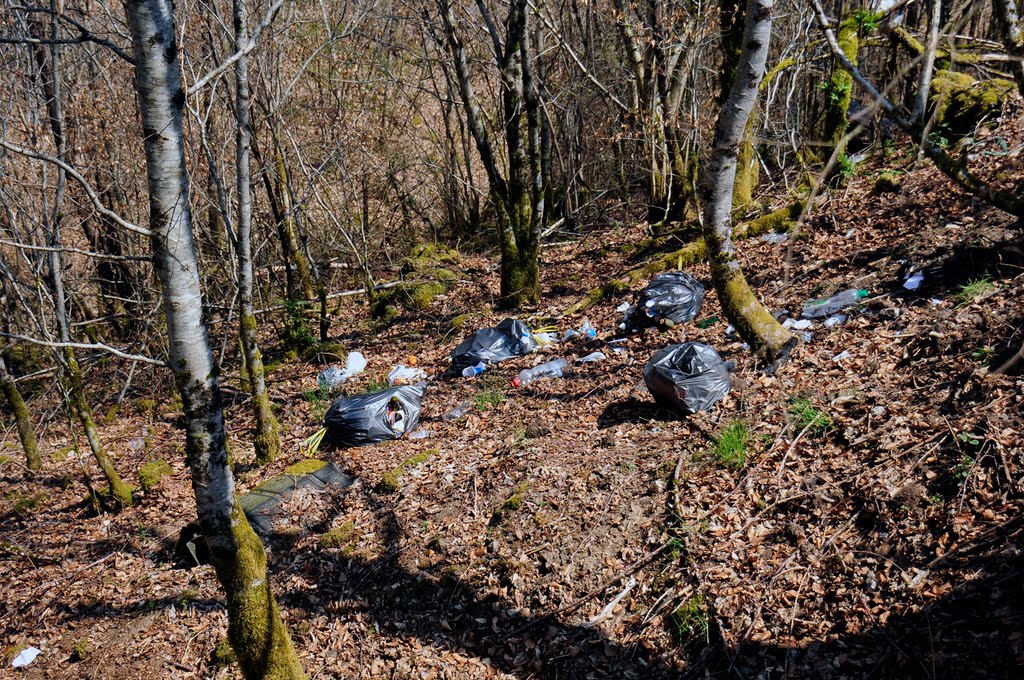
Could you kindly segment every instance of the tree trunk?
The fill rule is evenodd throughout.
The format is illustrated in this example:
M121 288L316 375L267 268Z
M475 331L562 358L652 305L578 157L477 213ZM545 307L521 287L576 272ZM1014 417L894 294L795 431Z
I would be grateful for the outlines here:
M256 324L253 301L253 273L251 248L252 202L250 160L250 95L247 57L243 56L235 63L237 144L236 153L236 187L238 199L237 233L236 238L237 246L240 326L239 335L245 357L244 364L253 399L255 422L254 446L256 461L261 464L272 462L280 453L279 425L273 413L267 392L264 368L256 334ZM233 0L233 13L236 50L248 43L247 13L243 0Z
M928 41L922 64L919 82L911 119L919 125L924 123L925 114L933 76L939 40L939 36L942 20L942 0L932 0L929 21L929 30Z
M1021 27L1016 5L1016 0L992 0L994 12L998 18L1001 25L1003 38L1007 53L1011 58L1010 67L1022 96L1024 96L1024 32Z
M29 411L12 376L8 373L4 359L0 355L0 389L9 403L14 413L18 433L26 458L26 464L29 469L35 471L41 469L42 463Z
M828 144L828 153L835 155L838 162L833 164L828 176L834 176L845 156L845 144L844 139L848 126L848 113L852 97L853 77L837 63L833 68L833 72L825 89L826 103L824 130L825 140ZM844 53L851 63L856 64L858 60L859 46L859 29L857 17L852 15L839 24L838 41Z
M738 155L747 122L758 96L760 82L764 74L770 41L774 0L748 0L742 50L735 79L718 118L715 141L706 182L704 234L713 280L726 316L742 337L762 359L773 364L784 359L797 340L783 328L760 302L748 286L738 260L732 237L731 211Z
M185 411L186 449L199 520L215 570L227 597L229 638L245 678L300 678L305 677L269 585L264 549L238 505L225 444L226 438L218 381L203 316L198 264L194 243L182 130L182 109L186 98L181 86L173 9L170 0L129 0L125 5L134 49L137 94L142 116L150 206L151 249L161 283L169 340L169 363Z

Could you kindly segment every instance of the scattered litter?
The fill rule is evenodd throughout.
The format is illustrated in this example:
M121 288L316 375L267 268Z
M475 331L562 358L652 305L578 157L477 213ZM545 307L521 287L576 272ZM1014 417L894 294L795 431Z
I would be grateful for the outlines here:
M720 320L718 316L712 316L696 324L697 328L702 329L706 329L712 326Z
M330 462L307 474L284 473L261 484L251 491L239 496L239 504L254 530L264 536L272 534L288 513L284 505L297 490L304 489L323 490L328 488L345 489L353 485L357 479L346 474L334 463ZM196 558L197 563L202 561Z
M443 416L443 420L449 422L457 420L461 418L469 412L473 407L473 403L467 401L460 404L448 412Z
M334 391L342 384L349 379L361 373L367 367L367 362L364 356L358 351L353 351L348 354L345 367L342 369L336 366L331 366L318 374L317 380L319 388Z
M868 290L858 289L848 289L830 297L811 300L804 304L802 315L805 319L812 318L828 317L838 311L858 304L861 300L869 295Z
M418 429L408 434L408 439L412 440L416 440L428 438L431 436L431 431L424 429Z
M761 237L761 240L769 244L778 244L787 242L789 239L789 234L785 232L769 232Z
M536 350L541 345L527 326L520 321L510 318L503 320L497 327L478 330L460 343L452 352L452 368L457 371L480 363L493 364L512 357L526 355Z
M596 338L596 329L593 327L588 319L584 319L583 323L578 331L587 339L592 339Z
M812 322L808 319L795 320L791 318L787 318L782 324L783 328L797 330L806 330L812 326Z
M12 666L16 668L26 667L34 661L41 652L40 649L30 646L18 653L12 661Z
M831 316L824 321L824 326L827 328L832 328L847 321L848 317L843 314L836 314Z
M398 438L415 428L419 421L420 403L425 393L425 386L408 386L395 387L372 393L340 398L332 404L325 417L326 439L334 445L345 447L360 446Z
M913 291L919 288L924 279L924 273L919 271L913 273L904 281L903 286L905 289Z
M592 363L604 360L608 357L602 352L600 351L596 351L578 360L580 364Z
M542 332L538 333L534 336L541 345L545 345L559 342L559 338L556 332Z
M729 392L732 383L725 363L711 346L695 342L687 342L660 349L646 364L644 370L644 382L658 404L689 414L708 410Z
M406 384L412 384L427 379L427 374L423 369L400 364L392 369L387 376L388 381L390 386Z
M513 381L513 386L525 386L541 378L554 378L564 376L564 371L568 366L568 362L564 359L556 359L545 363L530 369L523 369Z
M831 359L837 364L841 364L842 360L851 358L852 356L848 350L845 350L835 356Z
M620 312L625 312L629 310L631 306L632 306L630 302L626 301L620 304L619 306L615 308L615 311Z
M565 331L562 337L562 342L565 342L572 338L580 336L580 333L574 329L569 329Z
M647 327L660 326L670 327L693 320L699 312L704 298L705 290L703 285L692 276L684 272L673 271L657 274L639 295L636 305L626 310L624 321L627 332L637 332Z
M797 334L801 339L805 343L811 343L813 339L813 333L809 331L805 331Z
M486 370L486 365L484 362L480 362L473 366L468 366L461 371L461 375L466 378L474 377L482 373Z
M942 299L938 298L931 298L930 297L929 302L932 306L937 306L942 304Z
M856 233L856 229L851 228L844 234L844 238L852 238Z
M879 405L872 408L870 412L872 416L880 416L884 414L885 410L884 406Z

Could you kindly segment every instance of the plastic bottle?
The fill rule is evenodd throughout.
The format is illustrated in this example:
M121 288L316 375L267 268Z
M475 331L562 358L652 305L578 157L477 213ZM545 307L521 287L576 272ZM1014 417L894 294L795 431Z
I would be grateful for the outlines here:
M582 335L589 339L594 339L596 336L596 329L593 327L588 319L584 319L583 323L579 330Z
M513 385L517 386L525 386L538 379L549 377L562 377L566 368L568 367L568 362L564 359L557 359L539 365L531 369L524 369L513 381Z
M858 304L860 300L868 296L868 291L863 289L849 289L836 294L831 297L812 300L807 302L804 306L802 313L802 318L816 318L827 317L842 309Z
M597 362L606 359L606 355L602 352L596 351L578 360L581 364Z
M467 401L460 404L444 415L443 420L448 422L457 420L467 414L474 406L473 402L469 402Z
M484 362L480 362L474 366L470 366L463 369L462 376L468 378L474 377L484 372L486 368L486 364Z

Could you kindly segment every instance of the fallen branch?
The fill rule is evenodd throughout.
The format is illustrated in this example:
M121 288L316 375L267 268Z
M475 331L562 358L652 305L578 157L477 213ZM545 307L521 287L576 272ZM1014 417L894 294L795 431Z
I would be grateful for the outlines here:
M640 281L663 271L676 267L692 266L703 261L706 256L706 248L703 238L698 238L682 248L664 255L645 265L629 271L624 275L588 292L585 297L565 310L562 315L576 314L609 297L627 292L633 286ZM798 200L792 204L746 223L740 224L734 229L733 236L734 240L743 240L758 236L771 231L784 231L780 227L788 228L800 217L805 205L804 200Z

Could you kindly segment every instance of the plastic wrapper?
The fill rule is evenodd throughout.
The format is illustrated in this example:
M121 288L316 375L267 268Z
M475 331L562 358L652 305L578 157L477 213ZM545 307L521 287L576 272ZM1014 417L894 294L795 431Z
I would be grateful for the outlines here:
M692 276L684 272L674 271L657 274L640 294L637 303L626 311L624 323L627 332L636 332L648 327L657 326L672 326L691 321L699 314L705 294L704 286Z
M473 366L479 363L493 364L509 358L526 355L536 350L540 346L525 323L514 319L505 319L497 327L478 330L459 344L452 352L452 372L460 372L465 368Z
M341 398L333 402L324 419L325 439L331 444L342 447L361 446L399 438L414 429L419 424L420 406L426 388L421 385L404 385L376 392Z
M643 375L646 386L658 404L688 414L709 410L712 406L729 392L731 385L728 366L713 348L703 343L687 342L681 344L668 346L655 353L645 366Z
M344 370L336 366L331 366L319 373L317 377L317 383L320 388L332 392L337 390L344 382L365 370L367 362L364 356L358 351L349 352Z

